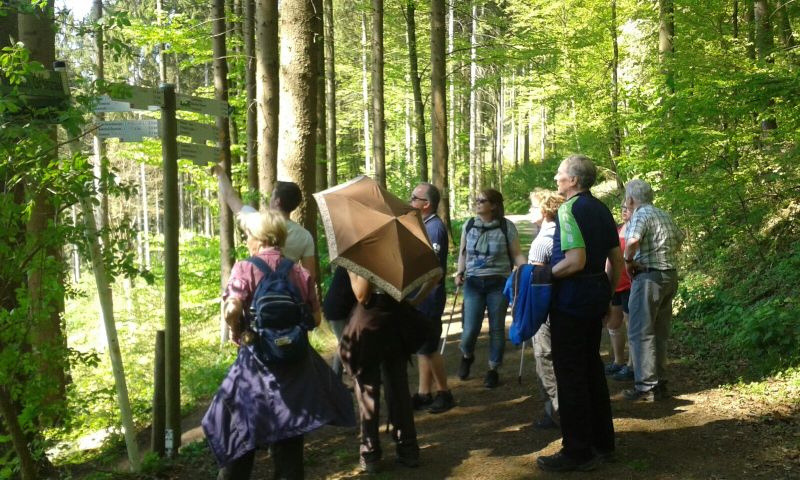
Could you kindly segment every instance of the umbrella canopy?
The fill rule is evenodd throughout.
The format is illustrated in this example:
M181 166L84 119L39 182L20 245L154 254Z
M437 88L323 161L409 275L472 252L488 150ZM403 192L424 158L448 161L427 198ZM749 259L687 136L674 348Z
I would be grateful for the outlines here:
M390 193L368 176L359 176L351 181L314 194L325 229L331 262L364 277L398 301L431 279L442 274L438 260L431 246L420 212Z

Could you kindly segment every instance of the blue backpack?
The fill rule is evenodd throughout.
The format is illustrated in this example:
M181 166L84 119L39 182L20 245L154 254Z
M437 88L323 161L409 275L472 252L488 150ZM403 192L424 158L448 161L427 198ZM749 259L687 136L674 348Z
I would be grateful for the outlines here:
M274 272L261 258L254 256L247 259L265 274L256 286L249 312L250 328L255 335L248 345L259 360L264 364L292 363L300 360L306 356L309 346L307 332L315 327L315 322L309 307L303 300L297 289L287 277L295 262L282 258Z

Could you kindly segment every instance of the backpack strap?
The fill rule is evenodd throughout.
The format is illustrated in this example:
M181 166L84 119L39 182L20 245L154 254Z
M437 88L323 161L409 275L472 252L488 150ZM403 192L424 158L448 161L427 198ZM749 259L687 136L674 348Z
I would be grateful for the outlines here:
M291 260L282 256L279 262L275 271L280 275L288 278L289 273L293 267L295 263Z
M464 231L464 243L461 254L465 254L467 246L467 237L471 229L474 228L475 218L476 217L470 217L468 221L467 222L466 227Z
M500 218L499 227L505 238L506 242L507 249L507 253L509 260L511 269L514 270L514 260L511 253L510 248L510 242L508 236L508 230L507 219L505 217ZM475 217L471 217L468 221L464 233L465 241L462 250L462 254L466 253L466 238L469 232L474 226L475 221Z
M272 270L264 260L259 257L255 256L250 257L245 260L253 264L263 273L265 277L270 275L272 272Z

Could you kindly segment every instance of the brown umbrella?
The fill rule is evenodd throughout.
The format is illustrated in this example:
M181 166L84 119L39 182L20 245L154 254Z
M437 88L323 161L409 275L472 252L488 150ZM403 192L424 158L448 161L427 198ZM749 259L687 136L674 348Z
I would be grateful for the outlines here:
M364 277L398 301L432 278L442 274L438 259L431 246L420 212L390 193L368 176L359 176L351 181L314 194L325 229L331 262Z

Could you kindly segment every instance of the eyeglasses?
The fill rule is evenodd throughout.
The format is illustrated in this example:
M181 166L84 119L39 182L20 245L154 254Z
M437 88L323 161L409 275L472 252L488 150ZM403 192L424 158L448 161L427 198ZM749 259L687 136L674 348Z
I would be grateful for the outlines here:
M418 197L412 194L410 200L410 202L413 202L418 200L428 202L429 200L424 198Z
M475 201L475 203L480 204L482 204L489 201L488 199L484 198L476 198Z

